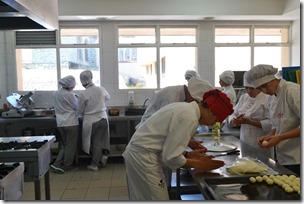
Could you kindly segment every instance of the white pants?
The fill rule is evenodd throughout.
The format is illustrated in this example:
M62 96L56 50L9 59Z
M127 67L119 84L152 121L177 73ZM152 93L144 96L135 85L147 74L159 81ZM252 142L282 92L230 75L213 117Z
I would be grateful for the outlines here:
M155 200L169 200L169 196L165 179L162 169L161 157L160 153L148 152L138 147L135 147L131 145L131 146L127 148L123 154L124 159L126 167L127 180L129 195L129 200L144 200L148 201Z

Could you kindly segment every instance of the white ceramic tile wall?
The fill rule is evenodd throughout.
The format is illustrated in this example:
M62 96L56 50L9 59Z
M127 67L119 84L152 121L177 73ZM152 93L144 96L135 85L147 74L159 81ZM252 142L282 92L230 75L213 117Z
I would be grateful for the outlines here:
M107 89L111 96L111 100L106 104L109 106L121 106L128 105L128 90L118 90L117 57L115 31L116 25L112 22L102 23L102 46L103 48L101 52L102 59L101 64L101 84ZM0 100L0 109L6 101L6 96L12 92L17 90L16 83L16 68L14 45L14 35L12 31L0 31L0 93L2 96ZM208 79L212 85L215 83L214 78L214 58L213 33L214 23L203 21L201 22L193 22L199 25L200 33L199 39L200 45L200 56L198 56L198 70L203 79ZM52 92L36 92L33 97L36 107L44 107L48 104L52 107L51 96ZM300 35L293 34L292 45L292 59L291 65L300 65L300 51L298 43L300 42ZM155 90L135 90L135 105L141 106L147 98L151 98L154 96ZM300 21L295 21L293 27L293 33L300 33ZM229 24L229 22L224 22L225 24ZM120 22L122 24L128 22Z

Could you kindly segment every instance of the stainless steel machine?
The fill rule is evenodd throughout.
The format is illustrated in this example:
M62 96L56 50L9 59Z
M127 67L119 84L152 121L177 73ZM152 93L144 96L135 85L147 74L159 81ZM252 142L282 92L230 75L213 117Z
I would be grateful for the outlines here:
M8 95L7 100L11 106L9 111L2 112L2 117L7 118L7 117L14 118L23 117L28 114L32 113L32 105L34 102L32 98L31 97L33 94L33 92L29 92L29 93L25 95L21 95L17 93L11 93L13 94L9 96Z
M51 145L55 140L55 136L39 136L17 137L0 137L0 162L24 162L24 182L34 182L35 194L35 200L41 200L41 192L40 181L44 176L45 192L45 196L46 200L51 200L50 187L49 167L51 160Z

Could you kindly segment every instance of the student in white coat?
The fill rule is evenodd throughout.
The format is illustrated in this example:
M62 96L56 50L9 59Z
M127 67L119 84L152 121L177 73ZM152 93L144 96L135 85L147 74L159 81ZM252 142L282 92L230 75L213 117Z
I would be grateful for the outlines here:
M211 125L216 122L220 122L233 112L232 104L227 96L219 90L215 89L205 93L202 101L198 102L194 101L190 103L180 102L170 104L162 108L145 121L135 132L132 137L123 154L126 166L127 181L129 196L130 200L169 200L169 197L164 175L162 169L163 163L172 169L176 169L181 167L188 168L194 168L202 170L210 170L219 168L223 166L225 162L218 160L214 160L213 156L202 154L196 158L188 159L185 150L190 140L194 135L199 124L204 125Z
M236 93L233 87L233 84L235 80L235 76L233 71L229 70L227 70L225 71L219 75L219 80L220 78L219 84L220 82L221 87L223 87L222 93L223 91L230 99L233 106L236 105Z
M149 104L145 112L142 117L140 124L138 124L136 128L137 128L142 124L152 115L157 111L167 105L171 103L178 102L184 102L201 101L204 93L212 89L211 85L208 81L200 79L197 77L191 77L188 82L188 86L186 85L169 86L162 89L156 94ZM191 139L188 145L192 150L197 150L189 154L189 157L196 154L200 154L208 150L198 141ZM172 175L172 171L169 167L164 167L164 170L166 178L166 182L169 188L171 185Z
M272 158L274 157L273 148L266 149L259 146L257 140L259 136L267 134L271 129L270 114L271 106L269 98L270 96L265 94L259 90L254 88L252 84L248 83L244 76L243 85L246 91L240 98L238 102L234 108L234 113L228 116L228 122L230 126L236 127L240 127L240 140L245 143L257 149L257 151Z
M86 90L82 91L79 95L79 114L83 117L82 130L82 145L83 151L88 154L92 154L91 164L87 166L88 170L97 171L100 164L105 167L107 159L107 155L110 150L110 146L109 125L106 105L105 102L111 98L109 94L104 87L100 86L96 86L92 81L93 76L91 71L86 70L80 73L80 80L83 86Z
M258 140L259 145L264 148L275 147L275 154L277 162L300 176L301 149L300 126L301 117L300 100L300 87L298 84L281 79L276 78L277 68L275 68L271 65L259 64L248 71L245 75L248 82L253 84L254 87L269 95L274 95L277 99L277 104L274 110L272 121L274 124L271 131L267 135L261 136Z
M65 171L69 171L76 170L78 167L74 165L74 161L76 156L77 145L78 137L79 125L77 109L78 105L78 101L73 91L76 84L75 78L70 75L59 80L59 84L61 88L53 93L52 98L54 103L54 107L56 118L56 122L58 130L61 136L61 147L59 152L55 161L51 166L52 171L56 173L64 173Z

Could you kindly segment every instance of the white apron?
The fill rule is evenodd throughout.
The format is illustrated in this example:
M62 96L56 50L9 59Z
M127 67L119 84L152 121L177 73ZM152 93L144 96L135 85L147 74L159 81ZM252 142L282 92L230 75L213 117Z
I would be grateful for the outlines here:
M82 130L82 148L85 153L90 154L91 138L92 127L93 123L94 123L102 119L95 115L84 115L83 119ZM105 149L110 150L109 139L110 141L109 132L109 125L108 127L108 132L107 137L103 137L102 142L102 148ZM105 118L103 118L107 120L109 119ZM104 109L103 111L105 111Z

